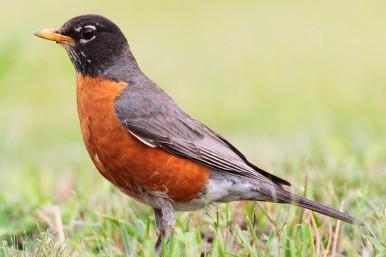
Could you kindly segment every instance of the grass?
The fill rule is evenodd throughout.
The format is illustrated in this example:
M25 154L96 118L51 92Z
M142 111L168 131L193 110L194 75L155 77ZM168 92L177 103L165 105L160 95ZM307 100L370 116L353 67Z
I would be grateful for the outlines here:
M0 256L153 256L156 233L152 212L149 208L130 199L114 188L99 175L89 160L81 139L75 105L74 72L64 51L55 45L33 38L32 33L40 28L58 26L69 17L83 13L101 13L115 20L124 31L144 71L167 91L191 114L228 138L252 160L260 166L291 181L295 192L345 211L364 221L367 225L361 228L293 207L275 204L250 202L211 206L201 212L179 213L176 230L166 256L240 256L386 256L386 249L386 118L386 34L384 29L386 4L379 1L276 1L270 2L190 1L183 4L174 0L150 3L145 1L85 2L70 0L59 4L49 1L24 2L22 9L17 3L7 2L0 21L0 153Z

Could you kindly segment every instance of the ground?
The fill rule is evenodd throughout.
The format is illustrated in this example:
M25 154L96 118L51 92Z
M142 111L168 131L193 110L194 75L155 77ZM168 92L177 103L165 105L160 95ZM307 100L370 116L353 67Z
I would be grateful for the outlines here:
M38 29L58 26L71 16L86 13L101 13L116 21L128 37L131 47L144 71L179 102L185 110L230 140L256 164L290 181L293 191L342 210L364 221L366 226L360 227L342 223L330 218L285 205L250 202L214 205L199 212L179 214L176 231L166 256L236 256L386 256L386 238L386 100L386 4L379 1L277 1L265 2L193 1L181 3L174 0L149 3L145 1L83 2L72 0L60 3L40 0L22 3L8 2L0 23L0 210L0 256L153 256L156 231L151 209L130 199L114 188L98 174L86 153L80 134L75 103L75 74L65 51L55 44L31 36Z

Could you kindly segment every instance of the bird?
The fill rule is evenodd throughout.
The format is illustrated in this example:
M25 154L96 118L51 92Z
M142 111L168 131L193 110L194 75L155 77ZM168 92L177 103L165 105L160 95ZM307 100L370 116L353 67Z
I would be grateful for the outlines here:
M116 24L103 16L94 14L72 17L57 29L44 29L35 33L37 37L57 42L65 48L76 71L77 106L83 140L91 158L100 174L127 195L153 208L159 235L155 245L158 253L162 251L162 241L168 240L176 223L176 211L194 211L216 202L222 203L245 200L271 202L296 205L349 223L363 225L360 220L332 208L297 195L288 190L289 182L258 167L224 137L189 115L162 89L141 70L129 46L127 39Z

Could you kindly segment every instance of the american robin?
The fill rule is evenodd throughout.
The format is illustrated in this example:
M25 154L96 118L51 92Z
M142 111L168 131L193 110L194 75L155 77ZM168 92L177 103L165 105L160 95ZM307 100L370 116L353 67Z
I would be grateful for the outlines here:
M59 28L40 31L34 34L39 37L57 42L65 48L76 70L77 76L77 104L83 138L91 159L101 174L126 194L154 208L156 223L160 231L158 246L162 237L167 236L175 224L175 211L189 211L203 208L207 203L246 200L265 201L294 204L353 224L363 224L359 220L331 208L296 195L286 190L283 186L290 186L289 182L265 171L252 163L235 147L223 137L187 114L177 105L175 101L141 71L129 47L127 40L117 25L108 19L98 15L85 15L72 18Z

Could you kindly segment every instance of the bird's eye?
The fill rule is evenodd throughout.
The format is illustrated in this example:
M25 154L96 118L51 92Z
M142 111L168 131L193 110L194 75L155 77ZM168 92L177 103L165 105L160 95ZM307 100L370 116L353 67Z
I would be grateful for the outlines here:
M81 33L82 38L86 40L88 40L92 39L95 35L95 30L91 29L93 28L87 28L87 27L83 29Z

